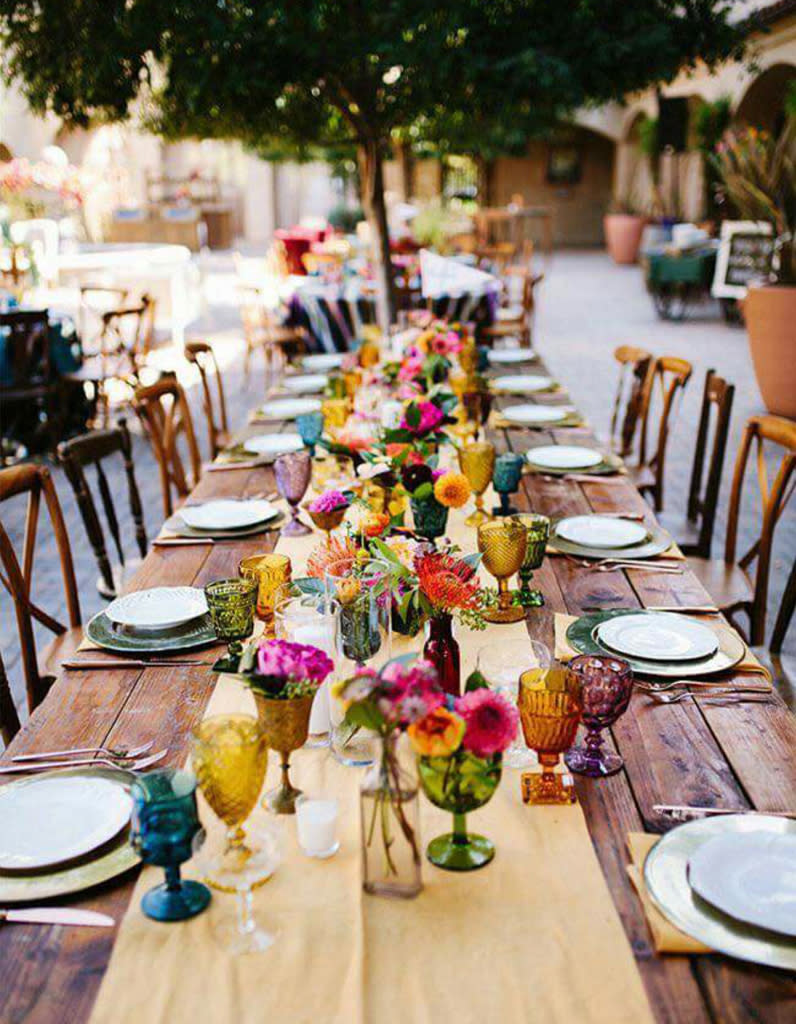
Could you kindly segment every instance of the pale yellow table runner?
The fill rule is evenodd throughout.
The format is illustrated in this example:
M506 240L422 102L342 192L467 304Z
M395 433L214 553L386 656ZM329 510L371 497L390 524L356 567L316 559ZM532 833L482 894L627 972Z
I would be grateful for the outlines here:
M145 867L135 888L92 1017L92 1024L266 1022L273 1024L365 1024L400 1021L410 1024L545 1022L549 1024L641 1024L652 1019L638 970L600 867L580 807L526 807L521 803L519 773L507 769L493 801L467 818L471 828L492 838L498 847L494 862L483 870L464 874L444 872L424 862L424 890L417 899L404 902L365 896L360 885L358 787L362 772L339 765L327 750L302 750L293 755L291 777L309 794L334 794L340 802L340 851L329 861L308 860L297 848L293 819L283 819L287 857L273 878L255 893L255 910L266 926L279 931L278 941L264 954L234 959L218 948L211 937L214 918L232 911L233 897L217 893L207 913L182 924L161 924L145 919L140 910L141 895L162 878L162 871ZM524 623L490 627L483 633L459 630L463 677L473 669L478 647L527 634ZM205 713L255 709L251 696L235 679L221 676ZM450 829L450 817L421 797L421 843ZM280 539L277 549L290 555L298 577L318 535L308 538ZM475 548L474 532L463 526L464 512L452 513L448 534L468 552ZM277 775L272 760L268 785Z

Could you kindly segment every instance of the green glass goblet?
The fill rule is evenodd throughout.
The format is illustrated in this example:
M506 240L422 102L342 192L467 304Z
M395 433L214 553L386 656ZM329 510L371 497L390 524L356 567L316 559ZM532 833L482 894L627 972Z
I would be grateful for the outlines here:
M247 578L233 578L214 581L206 585L204 591L212 624L219 640L227 643L229 658L239 657L242 651L242 641L250 636L253 632L256 601L258 589L258 580Z
M545 604L542 592L537 589L531 589L530 584L534 571L540 567L543 561L549 535L550 521L548 517L535 513L521 513L512 517L526 528L527 541L525 557L518 574L520 582L519 597L522 607L539 607Z

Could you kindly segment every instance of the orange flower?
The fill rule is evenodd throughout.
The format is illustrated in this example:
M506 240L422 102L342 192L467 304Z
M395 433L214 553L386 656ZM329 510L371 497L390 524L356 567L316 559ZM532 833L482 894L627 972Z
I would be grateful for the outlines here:
M439 503L448 508L461 508L467 501L472 493L470 484L464 474L456 472L448 472L437 479L434 485L434 496Z
M460 747L465 731L465 724L464 720L444 707L439 707L411 725L407 729L410 741L416 753L421 756L432 757L449 757Z
M307 576L323 579L328 568L333 565L338 572L353 566L359 551L359 545L349 537L341 538L333 537L313 550L308 557L306 567Z
M474 610L478 608L479 600L479 582L474 569L464 561L448 554L434 552L418 558L414 564L420 590L432 606L440 611L463 610Z
M362 531L366 537L371 538L379 536L389 527L391 519L389 514L370 511L362 518Z

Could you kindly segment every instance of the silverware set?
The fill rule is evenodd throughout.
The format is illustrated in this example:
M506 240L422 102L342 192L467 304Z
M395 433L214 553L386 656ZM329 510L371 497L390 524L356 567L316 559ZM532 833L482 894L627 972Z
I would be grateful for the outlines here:
M712 689L696 693L686 690L678 692L669 692L657 693L653 690L645 690L646 694L655 702L661 704L675 704L690 699L696 701L719 705L747 703L772 703L772 694L765 691L739 688L714 686Z
M682 574L684 570L683 564L678 561L670 560L619 558L609 558L593 560L579 558L563 552L566 559L579 567L598 572L608 572L623 571L629 568L634 568L668 574Z
M107 748L102 746L91 748L76 748L16 755L11 758L11 763L0 767L0 774L10 774L87 766L101 766L128 772L142 771L161 761L169 753L167 748L152 754L148 754L154 744L154 740L146 744L130 748Z
M652 812L658 816L666 818L673 822L683 822L700 819L712 816L741 814L745 816L768 816L796 820L796 812L750 810L746 808L722 808L682 805L656 804L652 808Z
M213 660L177 659L146 659L108 658L104 659L72 659L61 662L61 667L67 670L89 671L96 670L112 670L134 668L162 668L200 666L208 666L213 664Z

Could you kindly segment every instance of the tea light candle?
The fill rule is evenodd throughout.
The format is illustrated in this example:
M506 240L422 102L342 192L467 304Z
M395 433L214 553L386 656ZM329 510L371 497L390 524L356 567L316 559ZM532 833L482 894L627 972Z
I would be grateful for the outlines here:
M337 837L338 804L334 799L314 799L300 796L296 803L296 821L298 841L304 853L308 856L321 859L333 856L339 848Z

